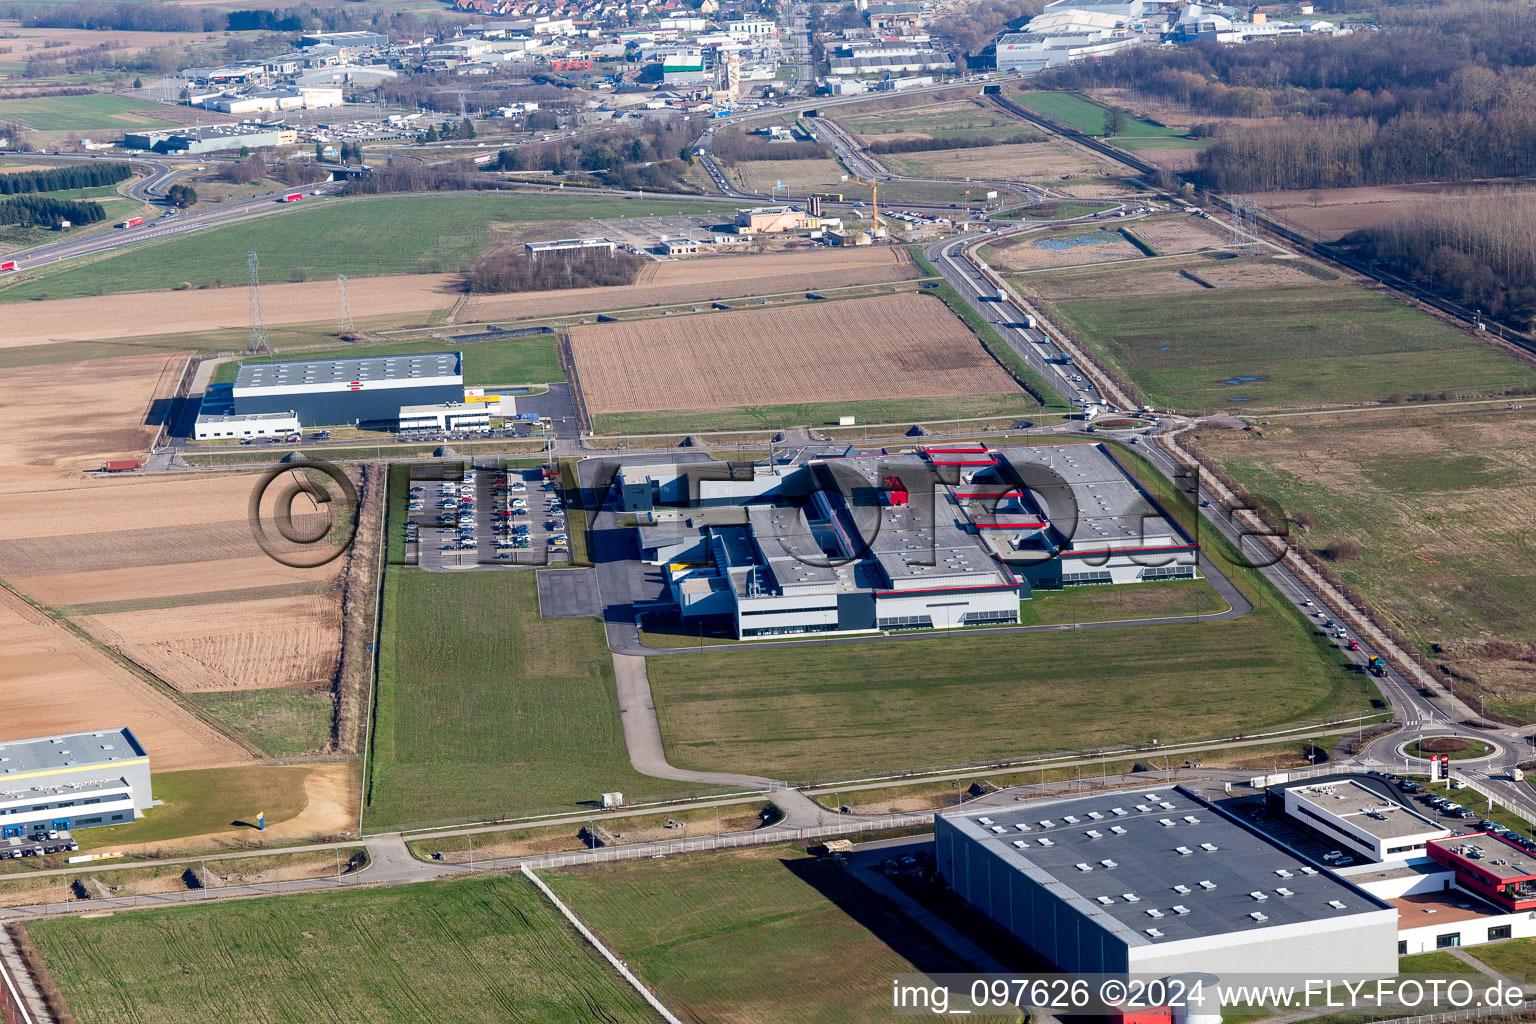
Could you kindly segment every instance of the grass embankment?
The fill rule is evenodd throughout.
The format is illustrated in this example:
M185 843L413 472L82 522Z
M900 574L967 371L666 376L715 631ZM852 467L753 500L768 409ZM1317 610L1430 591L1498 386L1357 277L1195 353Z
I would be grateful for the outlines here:
M0 121L16 121L28 128L39 131L127 131L172 126L175 122L131 112L152 111L159 105L151 101L106 94L17 98L0 101Z
M1164 745L1256 733L1294 723L1317 722L1371 712L1375 694L1366 678L1295 609L1251 570L1226 569L1233 582L1257 607L1244 617L1194 623L1025 634L934 635L889 642L699 653L650 659L647 668L672 764L738 770L797 780L919 769L1158 740ZM1189 528L1196 510L1132 452L1120 453L1144 483ZM1213 535L1201 534L1207 556L1229 549Z
M1191 412L1255 413L1285 409L1353 404L1429 392L1475 395L1536 387L1536 369L1417 309L1342 277L1322 281L1307 271L1330 273L1310 263L1269 259L1217 260L1195 259L1024 275L1015 279L1155 406ZM1184 269L1217 283L1206 289L1178 275Z
M269 827L297 816L305 805L304 783L311 769L300 766L248 766L154 773L152 781L153 794L158 805L148 808L139 822L83 829L75 836L83 851L109 849L124 845L166 842L186 837L228 831L254 822L257 812L264 812ZM258 834L252 827L251 834L253 842Z
M621 434L656 434L730 430L767 429L797 426L836 426L842 416L853 415L860 424L892 423L896 433L916 423L994 416L1005 422L1040 410L1040 405L1031 395L1021 392L1014 394L913 399L865 400L675 411L641 412L593 416L596 431Z
M218 720L222 727L253 743L268 757L284 757L320 751L329 742L334 714L334 700L329 690L298 687L280 687L246 691L215 691L186 694L184 699Z
M442 273L460 271L475 261L492 231L518 231L531 223L709 213L728 214L724 205L685 199L634 199L485 193L367 197L296 208L280 214L155 241L89 263L67 265L0 289L0 302L43 297L58 298L192 285L236 284L248 278L246 252L258 252L263 281L289 281L311 276Z
M1536 721L1536 683L1530 653L1536 643L1536 620L1527 611L1536 600L1530 509L1536 500L1536 450L1528 443L1536 417L1472 409L1414 410L1410 408L1351 417L1288 418L1254 431L1203 431L1196 442L1202 452L1251 493L1284 508L1300 541L1330 561L1331 570L1365 597L1421 654L1455 674L1492 713Z
M391 889L308 895L141 912L109 918L56 920L27 924L27 930L76 1019L101 1024L199 1024L211 1020L240 1024L291 1024L324 1019L406 1024L445 1017L467 1024L533 1021L653 1022L656 1016L527 880L519 876L457 880Z
M890 1012L889 978L896 973L974 971L842 868L790 846L714 853L545 876L548 884L668 1005L688 1020L791 1020L807 1024L873 1020Z

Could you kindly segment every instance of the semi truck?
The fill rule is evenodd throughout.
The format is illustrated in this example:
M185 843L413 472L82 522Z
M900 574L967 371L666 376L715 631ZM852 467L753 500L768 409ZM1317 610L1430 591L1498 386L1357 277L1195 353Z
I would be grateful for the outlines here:
M1381 657L1376 655L1371 655L1368 660L1367 669L1371 674L1380 677L1386 676L1387 672L1385 663Z
M289 203L299 201L303 198L303 192L295 192L283 195L279 201L280 203Z
M0 273L14 272L17 268L17 263L13 260L0 262Z
M137 459L122 459L118 460L110 460L104 463L101 469L102 472L122 472L136 470L141 468L141 460Z
M126 229L141 226L144 222L144 218L140 216L129 218L118 224L119 229Z

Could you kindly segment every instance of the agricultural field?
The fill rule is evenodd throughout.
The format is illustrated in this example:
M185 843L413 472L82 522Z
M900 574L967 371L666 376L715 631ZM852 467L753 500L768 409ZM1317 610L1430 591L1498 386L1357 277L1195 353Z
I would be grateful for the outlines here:
M483 572L452 576L392 565L386 575L373 747L365 822L371 831L477 821L594 806L601 792L622 791L630 803L691 795L699 789L640 776L630 766L622 734L611 660L600 623L593 619L540 619L533 572Z
M1332 568L1423 653L1479 693L1490 711L1536 721L1536 627L1527 611L1536 601L1532 506L1536 495L1536 458L1528 441L1536 419L1529 415L1480 415L1476 410L1414 411L1410 408L1350 418L1287 417L1257 431L1203 430L1197 446L1251 492L1276 502L1297 522L1292 528L1308 546L1321 553L1341 541L1355 541L1360 551L1336 555Z
M1258 193L1253 196L1265 213L1289 227L1320 241L1335 241L1352 231L1378 227L1402 217L1411 217L1416 208L1433 204L1437 208L1488 196L1488 188L1471 185L1431 183L1370 187L1285 191Z
M648 320L574 328L572 345L588 410L596 416L679 408L718 409L751 406L767 396L806 403L1018 393L1012 379L990 359L966 327L939 300L912 292L897 295L802 305L769 312L745 310L671 320Z
M1027 234L1019 238L987 246L981 255L992 265L1001 271L1033 270L1136 259L1145 254L1117 230L1085 225L1073 229L1045 234Z
M1026 91L1012 98L1020 105L1036 113L1089 135L1102 136L1106 134L1106 117L1109 109L1079 94L1062 92L1032 92ZM1126 113L1122 127L1115 137L1116 144L1125 139L1168 138L1183 135L1180 131L1162 126Z
M1388 295L1308 261L1253 257L1225 260L1194 257L1185 262L1131 263L1020 276L1014 281L1135 387L1150 404L1193 412L1251 412L1335 406L1417 394L1478 395L1536 386L1536 368Z
M546 875L546 883L684 1020L795 1022L809 1024L872 1020L889 1013L889 977L910 972L948 973L972 970L841 867L792 847L784 846L722 852Z
M30 129L41 131L82 132L119 132L171 126L174 122L157 116L158 104L151 101L107 94L82 95L0 100L0 120L18 122Z
M183 694L234 690L251 694L250 704L225 699L187 700L185 707L218 722L252 751L275 757L317 751L329 742L335 709L329 690L335 678L342 638L338 584L346 559L312 569L289 568L272 560L253 539L246 506L257 477L233 473L183 479L153 478L83 479L76 474L67 486L47 478L0 497L0 574L19 592L56 611L55 630L76 629ZM91 653L128 679L122 684L174 709L146 727L163 731L173 725L198 737L213 730L99 652ZM63 705L65 718L19 733L37 735L100 724L86 710L96 689L109 684L83 679L73 684L79 696ZM187 763L230 763L251 755L226 741L217 745L222 754ZM47 518L35 514L40 501L58 506ZM165 764L159 746L147 737L159 764ZM301 531L309 518L301 513L294 518ZM272 695L271 688L296 688L295 692Z
M403 1024L451 1007L454 1019L468 1024L525 1020L651 1024L656 1015L525 878L514 876L457 880L411 886L155 910L107 918L58 920L27 924L27 930L76 1019L101 1024L190 1024L215 1019L233 1024L293 1024L325 1018Z
M1224 245L1229 241L1230 233L1204 219L1181 214L1170 217L1158 217L1139 220L1126 225L1126 229L1160 255L1181 254Z
M474 195L434 194L373 197L329 202L139 246L87 263L72 263L54 271L23 275L0 291L0 302L110 294L128 291L235 284L248 278L245 252L258 252L264 281L291 281L317 277L444 273L469 267L487 243L487 232L520 232L539 222L579 222L592 217L620 218L724 212L721 204L685 199L608 199L482 194ZM412 245L402 249L397 239L412 238ZM595 225L587 234L601 234Z
M1000 145L979 148L883 155L878 158L895 173L923 177L961 177L1031 181L1049 181L1127 173L1128 169L1096 154L1056 141L1043 140L1038 142Z
M798 194L813 190L842 191L840 177L847 173L838 161L831 159L763 160L740 161L731 171L741 189L767 194L781 182L786 189Z
M456 319L463 323L525 319L577 313L613 311L677 303L799 293L818 288L826 289L900 281L919 276L903 248L871 246L743 255L724 255L646 264L635 284L575 290L470 296Z
M1022 134L1035 134L1038 130L973 97L956 99L940 98L932 102L886 109L867 109L880 104L857 104L838 108L835 117L839 124L855 134L862 143L908 138L984 138L998 140Z

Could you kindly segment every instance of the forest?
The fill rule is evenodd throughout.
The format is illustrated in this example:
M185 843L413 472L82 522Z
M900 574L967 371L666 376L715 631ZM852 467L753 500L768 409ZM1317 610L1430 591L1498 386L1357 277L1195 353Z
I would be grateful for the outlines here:
M1528 331L1536 320L1536 221L1536 192L1499 188L1477 198L1412 206L1386 225L1350 233L1338 243L1364 259L1372 261L1464 305Z
M16 225L24 227L44 227L56 229L62 227L66 220L73 226L98 222L105 218L104 208L98 203L62 200L40 195L25 195L0 200L0 225Z
M116 184L134 176L128 163L112 161L72 165L46 169L0 174L0 195L14 195Z
M1374 13L1380 30L1361 29L1340 37L1291 37L1230 48L1209 42L1129 51L1105 60L1051 71L1042 79L1049 88L1117 87L1187 106L1197 118L1288 118L1283 122L1205 126L1218 142L1200 155L1200 174L1209 186L1230 190L1325 187L1517 176L1536 172L1536 6L1517 0L1456 0L1423 7L1378 7Z
M521 171L548 171L560 174L590 174L600 181L614 187L664 189L673 189L687 168L678 155L686 140L667 123L661 128L651 127L644 131L609 135L577 143L563 141L526 145L500 151L494 169L515 173Z

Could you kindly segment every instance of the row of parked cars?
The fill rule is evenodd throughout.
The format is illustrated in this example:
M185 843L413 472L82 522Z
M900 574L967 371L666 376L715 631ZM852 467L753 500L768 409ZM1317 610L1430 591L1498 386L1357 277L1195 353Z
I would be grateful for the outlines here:
M73 840L68 832L49 829L36 831L27 837L11 837L4 840L4 845L0 847L0 859L17 859L78 851L78 843Z

